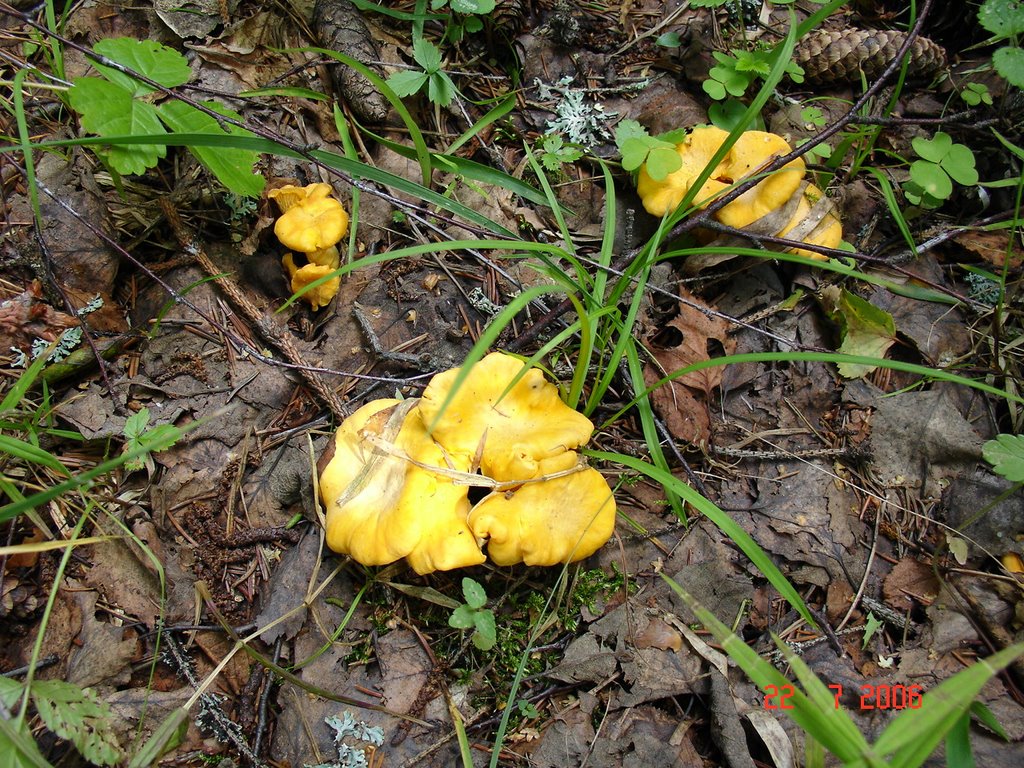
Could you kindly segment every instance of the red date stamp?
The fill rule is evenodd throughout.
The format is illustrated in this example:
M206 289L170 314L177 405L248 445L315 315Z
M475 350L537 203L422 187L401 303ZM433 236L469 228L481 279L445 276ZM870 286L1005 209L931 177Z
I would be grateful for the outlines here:
M921 686L915 685L862 685L859 689L859 709L863 711L870 710L891 710L920 709L923 692ZM769 710L790 710L795 709L791 701L795 694L794 686L788 685L765 685L763 707ZM834 693L834 707L838 710L843 692L843 685L833 684L828 686Z

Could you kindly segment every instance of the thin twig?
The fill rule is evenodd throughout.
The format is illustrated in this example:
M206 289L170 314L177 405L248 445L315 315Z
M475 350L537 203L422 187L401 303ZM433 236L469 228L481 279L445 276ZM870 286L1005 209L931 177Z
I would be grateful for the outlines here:
M339 422L344 420L349 412L334 390L327 386L320 374L304 367L302 356L288 333L274 317L268 316L256 307L233 279L224 275L210 259L192 231L185 225L173 204L166 198L161 198L159 204L183 250L195 258L204 271L211 277L252 326L269 343L281 351L290 362L298 367L301 376L320 398Z

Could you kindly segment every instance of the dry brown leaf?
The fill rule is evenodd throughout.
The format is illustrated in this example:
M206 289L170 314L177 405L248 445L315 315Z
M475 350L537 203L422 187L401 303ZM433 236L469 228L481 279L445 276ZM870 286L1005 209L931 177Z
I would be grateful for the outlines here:
M975 255L992 265L1001 268L1005 262L1008 250L1010 255L1009 263L1011 268L1019 268L1024 260L1024 251L1017 242L1010 244L1010 235L1005 231L969 231L955 237L956 242Z
M940 586L930 566L910 558L904 558L895 565L883 583L883 597L887 605L901 613L906 611L912 601L919 599L929 602L938 594Z
M650 385L669 374L697 362L710 360L709 347L714 343L726 356L735 350L735 341L727 335L728 325L725 320L702 311L703 302L683 290L678 314L649 341L658 366L649 365L645 370L645 381ZM712 367L690 372L655 390L651 395L653 404L674 436L681 440L694 443L705 441L709 437L710 423L708 396L721 384L723 367Z

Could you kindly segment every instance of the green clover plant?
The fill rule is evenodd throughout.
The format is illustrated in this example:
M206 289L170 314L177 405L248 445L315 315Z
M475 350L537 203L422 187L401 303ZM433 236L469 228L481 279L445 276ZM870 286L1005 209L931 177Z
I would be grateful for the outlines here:
M635 120L622 120L615 129L614 139L622 157L622 166L624 170L633 171L643 166L652 179L661 180L681 167L681 160L675 148L685 135L685 130L677 130L655 137L650 136L645 127Z
M713 99L720 102L730 96L738 98L743 96L752 83L759 79L764 79L770 74L776 54L776 49L761 49L749 51L734 49L731 54L716 51L712 54L719 63L709 70L709 79L704 82L702 86L705 92ZM804 78L804 70L792 60L786 63L785 72L794 83L802 83Z
M961 99L969 106L977 106L983 103L990 106L993 104L993 98L987 86L983 83L967 83L960 94Z
M954 181L965 186L972 186L978 183L979 178L975 165L975 158L969 147L954 142L949 134L939 131L930 140L920 137L913 139L912 145L919 158L910 165L910 180L904 183L904 192L911 203L927 208L937 208L952 195Z
M497 638L495 618L492 610L484 608L487 601L487 596L483 587L473 579L467 577L462 580L463 593L466 603L457 607L449 618L449 626L459 629L473 629L472 641L475 647L486 652L495 646Z
M220 121L186 103L174 99L154 104L157 89L115 68L101 64L93 64L100 75L76 78L67 93L68 104L80 115L82 128L98 136L121 140L98 152L102 160L118 174L141 174L153 167L166 155L167 145L159 144L124 141L136 136L140 139L171 134L206 134L219 137L252 136L249 132L234 126L222 126ZM192 74L188 63L182 55L153 41L118 38L99 41L94 47L95 52L114 62L130 69L167 88L172 88L188 83ZM251 171L259 153L232 147L227 142L220 146L191 146L190 150L209 171L233 194L249 197L259 197L265 182L262 176ZM239 120L239 115L214 102L204 102L204 106L226 117Z

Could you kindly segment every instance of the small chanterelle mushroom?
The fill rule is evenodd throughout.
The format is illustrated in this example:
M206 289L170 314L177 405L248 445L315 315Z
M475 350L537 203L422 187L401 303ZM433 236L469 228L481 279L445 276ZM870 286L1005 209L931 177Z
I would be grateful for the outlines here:
M332 189L327 183L315 183L304 187L288 185L269 191L267 196L274 200L282 212L274 227L275 235L285 247L305 255L308 264L297 265L292 254L287 252L282 261L289 276L292 291L296 292L339 267L339 252L336 246L348 231L349 218L341 203L330 196ZM303 299L310 303L314 310L326 305L338 292L341 280L334 278L303 294Z
M714 217L727 226L836 249L842 238L841 225L824 193L803 181L806 169L803 159L797 158L764 178L751 188L716 212ZM675 210L690 191L697 179L728 137L728 132L713 126L702 126L694 129L676 148L682 166L659 181L652 178L644 166L637 176L637 191L646 210L653 215L662 216ZM733 185L757 174L774 159L788 154L792 148L781 136L761 131L746 131L740 135L698 190L691 197L694 207L704 208ZM793 247L792 252L822 261L828 257L814 251ZM777 221L777 214L792 206L793 214Z
M372 401L351 415L337 431L333 456L320 475L320 494L326 508L327 546L365 565L385 565L404 557L418 574L480 564L488 557L496 564L552 565L583 559L601 547L612 535L616 510L613 493L601 473L586 464L575 450L590 440L594 424L559 400L557 388L546 380L540 370L527 367L516 357L494 352L466 370L453 369L434 376L420 399ZM485 496L474 504L470 499L470 487L484 488Z

